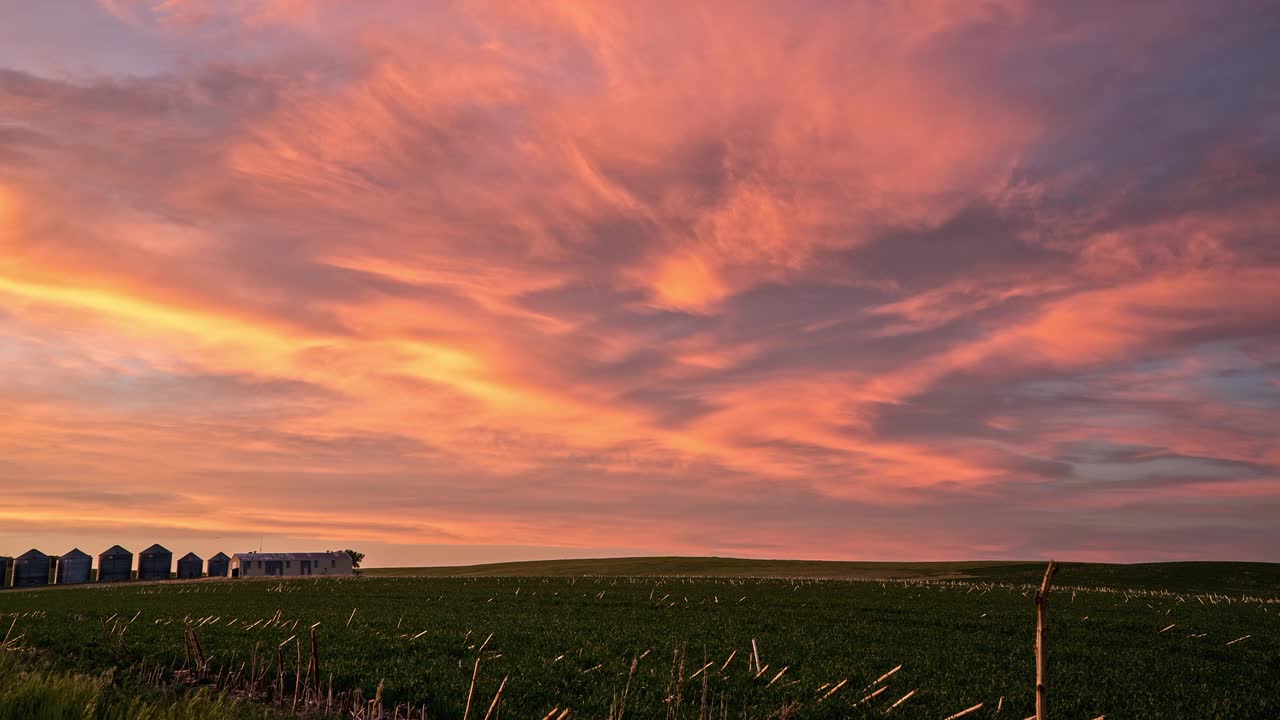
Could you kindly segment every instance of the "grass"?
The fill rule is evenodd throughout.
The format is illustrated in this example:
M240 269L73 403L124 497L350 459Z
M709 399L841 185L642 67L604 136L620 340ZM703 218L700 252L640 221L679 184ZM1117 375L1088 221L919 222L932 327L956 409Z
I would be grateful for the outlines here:
M183 664L183 627L193 621L215 666L250 664L256 644L261 656L318 622L321 674L338 688L360 688L370 697L381 681L387 703L409 702L434 718L462 718L476 658L481 659L471 717L481 718L505 677L501 716L543 717L554 708L572 707L572 718L617 717L618 699L626 692L625 718L880 718L894 701L916 690L890 717L937 719L982 702L972 718L1025 718L1032 713L1034 605L1022 575L1043 566L1018 563L878 565L869 570L930 573L931 580L795 580L783 578L677 577L682 574L735 570L733 561L694 558L668 562L646 558L651 577L494 577L495 566L473 569L474 577L369 577L347 580L219 581L94 587L63 591L0 593L0 635L15 614L23 645L41 649L58 670L93 674L146 664L173 667ZM1061 571L1050 604L1050 703L1054 718L1280 718L1280 697L1273 684L1280 671L1280 583L1266 584L1277 568L1244 564L1192 564L1187 567L1069 565ZM106 638L100 619L128 622L122 646ZM1151 584L1162 580L1200 585L1170 593ZM766 671L747 667L755 638ZM761 574L788 568L751 560ZM292 674L296 653L285 652L286 674ZM872 682L898 665L902 668L877 687ZM858 701L882 685L885 692L860 705ZM609 561L603 561L634 572L637 565ZM974 580L937 580L961 574Z
M204 689L186 691L143 685L136 682L121 682L114 672L87 674L51 669L48 662L32 660L0 650L0 720L240 720L281 717L278 713L254 705L216 696Z

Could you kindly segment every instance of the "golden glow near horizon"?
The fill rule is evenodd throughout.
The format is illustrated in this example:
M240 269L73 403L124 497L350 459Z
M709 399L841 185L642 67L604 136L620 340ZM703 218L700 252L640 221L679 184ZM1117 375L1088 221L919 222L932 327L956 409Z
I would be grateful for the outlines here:
M1273 134L1280 102L1254 98L1249 74L1270 54L1242 8L1221 20L1239 50L1208 56L1201 3L1175 3L1153 24L1142 9L1103 18L1021 2L781 5L713 2L698 9L560 3L135 2L42 4L0 30L0 554L41 542L96 551L125 536L232 551L264 534L282 543L368 546L375 564L628 552L885 559L1060 555L1076 559L1277 558L1273 509L1280 498L1280 248ZM1103 103L1088 88L1100 76L1117 78ZM1179 82L1197 57L1197 83Z

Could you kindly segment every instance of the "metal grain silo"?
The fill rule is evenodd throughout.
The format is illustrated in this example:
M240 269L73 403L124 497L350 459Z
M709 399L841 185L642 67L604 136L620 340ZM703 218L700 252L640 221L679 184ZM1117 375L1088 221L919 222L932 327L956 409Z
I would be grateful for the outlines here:
M78 584L90 582L92 566L92 557L76 548L58 558L56 566L55 580L56 584Z
M0 556L0 589L8 588L9 583L9 575L13 562L13 558L6 556Z
M225 577L228 575L230 559L225 553L219 552L208 560L207 573L208 577Z
M21 587L42 586L48 584L50 571L50 557L35 549L32 549L15 559L13 574L13 587Z
M155 544L140 553L138 563L138 580L170 580L172 565L172 553L161 545Z
M119 545L115 545L98 555L98 582L119 582L131 580L133 565L133 554Z
M203 559L191 552L178 560L177 565L177 578L182 579L193 579L202 577L203 565Z

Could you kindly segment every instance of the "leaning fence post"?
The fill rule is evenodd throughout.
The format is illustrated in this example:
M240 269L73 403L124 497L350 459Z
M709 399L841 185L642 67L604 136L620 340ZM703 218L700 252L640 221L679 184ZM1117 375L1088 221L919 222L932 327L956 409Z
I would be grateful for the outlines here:
M1052 579L1058 568L1052 559L1048 563L1040 588L1034 597L1037 609L1037 631L1035 647L1036 657L1036 720L1045 720L1047 715L1046 658L1045 648L1047 636L1047 626L1046 617L1048 596Z

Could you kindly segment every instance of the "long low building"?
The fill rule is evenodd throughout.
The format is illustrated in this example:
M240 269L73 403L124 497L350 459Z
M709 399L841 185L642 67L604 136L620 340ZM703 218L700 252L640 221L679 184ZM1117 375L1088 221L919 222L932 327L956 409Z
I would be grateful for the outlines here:
M349 576L354 572L352 558L347 552L333 552L301 553L263 553L259 552L237 553L233 555L230 568L232 577L270 577Z

